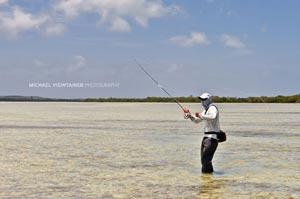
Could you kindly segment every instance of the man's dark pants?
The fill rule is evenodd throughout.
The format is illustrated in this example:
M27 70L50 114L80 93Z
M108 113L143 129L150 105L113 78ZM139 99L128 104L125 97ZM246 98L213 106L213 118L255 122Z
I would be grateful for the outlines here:
M202 169L202 173L211 173L215 170L213 170L212 161L213 157L218 145L218 141L216 139L204 137L202 141L201 150L201 159Z

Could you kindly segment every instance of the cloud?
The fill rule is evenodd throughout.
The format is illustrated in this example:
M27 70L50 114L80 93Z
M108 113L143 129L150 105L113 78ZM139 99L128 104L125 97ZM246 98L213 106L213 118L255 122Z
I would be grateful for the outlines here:
M260 29L262 31L260 32L266 33L268 30L268 26L269 25L265 24L263 25L262 25Z
M33 62L35 67L38 68L42 68L46 66L46 64L40 60L38 59L34 59Z
M40 14L26 11L27 9L17 6L17 2L8 4L10 0L0 0L0 6L5 4L5 9L0 9L0 32L7 34L9 37L13 38L24 32L33 31L43 33L47 35L61 35L66 31L67 27L66 23L68 23L84 14L90 14L98 16L98 24L105 26L111 31L118 32L130 32L132 28L132 22L134 22L140 26L147 27L150 19L159 18L171 14L180 12L180 8L175 5L165 5L162 0L118 0L114 1L110 0L53 0L48 8L43 10ZM66 22L64 23L56 23L57 19Z
M111 24L112 22L110 29L111 31L124 32L130 32L131 30L131 28L128 22L125 20L119 17L115 17L112 21Z
M153 18L159 18L168 14L176 13L180 10L178 6L173 5L169 6L165 6L161 0L118 0L114 1L110 0L58 0L54 6L56 11L62 13L65 17L69 19L73 19L83 14L97 14L102 25L106 23L111 31L126 32L130 31L131 29L130 21L134 21L138 24L143 27L148 27L148 21Z
M60 35L64 33L66 28L65 27L63 24L57 23L50 23L45 29L46 36L47 35Z
M167 72L172 73L177 71L183 67L177 64L172 64L167 68Z
M35 15L31 13L26 12L21 8L17 6L9 6L6 11L0 11L0 32L7 34L9 38L14 38L20 34L26 32L31 31L35 31L44 33L47 35L61 35L65 30L66 29L64 25L60 23L55 22L54 20L55 18L49 15L43 14L39 15Z
M8 2L8 0L0 0L0 5L3 4L7 4Z
M170 38L170 41L180 46L185 47L189 47L197 45L206 45L210 44L210 42L207 38L205 33L203 32L191 32L190 35L186 36L175 36Z
M86 64L86 60L83 56L79 55L77 56L75 56L74 59L74 63L70 65L67 69L67 72L76 72L82 70L84 67L85 69Z
M17 35L19 33L32 30L37 30L41 28L41 26L47 22L48 18L47 16L35 16L29 13L24 12L21 8L17 7L13 7L11 13L0 13L0 31L3 32L7 33L11 36L13 37Z
M233 35L225 34L224 33L221 37L221 41L223 42L225 46L239 49L244 48L246 48L246 45L242 42L241 41L239 38Z

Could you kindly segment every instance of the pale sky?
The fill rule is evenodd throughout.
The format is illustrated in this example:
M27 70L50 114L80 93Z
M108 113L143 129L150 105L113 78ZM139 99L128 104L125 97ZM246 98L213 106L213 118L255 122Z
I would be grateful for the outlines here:
M231 0L114 0L45 0L41 1L31 0L0 0L0 95L32 95L46 97L69 98L102 97L132 97L167 96L134 64L135 57L173 96L195 96L203 92L208 92L220 96L257 96L290 95L300 93L300 66L300 36L300 1L296 0L283 1L279 0L253 0L249 1ZM87 86L62 88L52 87L56 83L86 83L98 85L92 88ZM29 83L50 84L52 88L46 87L30 87ZM105 84L119 84L113 88Z

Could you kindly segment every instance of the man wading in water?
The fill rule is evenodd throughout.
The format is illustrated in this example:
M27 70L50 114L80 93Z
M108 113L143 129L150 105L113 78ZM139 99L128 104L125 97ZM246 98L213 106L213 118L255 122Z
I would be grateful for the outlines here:
M217 107L214 105L212 105L212 97L213 96L208 93L203 93L202 95L198 97L201 101L202 105L203 106L205 110L200 113L196 113L194 117L190 112L188 108L183 108L184 114L184 118L186 119L190 118L192 122L197 123L204 121L204 135L201 146L201 155L202 173L211 173L215 170L213 170L212 161L213 157L218 145L218 140L217 135L220 131L219 117L219 113Z

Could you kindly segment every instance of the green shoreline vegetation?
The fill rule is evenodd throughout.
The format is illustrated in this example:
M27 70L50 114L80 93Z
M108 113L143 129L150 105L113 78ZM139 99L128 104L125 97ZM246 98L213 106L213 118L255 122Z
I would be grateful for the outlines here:
M279 96L269 97L265 96L257 97L248 97L244 98L236 97L224 97L214 96L213 99L215 103L300 103L300 94L296 95L288 96L277 95ZM79 101L88 102L175 102L174 98L162 97L149 97L145 98L92 98L82 99ZM190 96L188 97L179 97L175 98L180 102L189 103L196 103L200 100L196 97Z
M51 98L47 98L35 96L0 96L0 101L21 102L19 101L28 102L149 102L149 103L153 102L157 102L168 103L175 102L174 98L162 97L157 97L135 98L87 98L67 99ZM280 95L272 97L265 96L255 97L243 97L245 98L237 97L224 97L214 96L213 98L214 102L219 103L300 103L300 94L295 95L287 96ZM175 97L179 102L188 103L198 103L199 99L193 95L188 97Z

